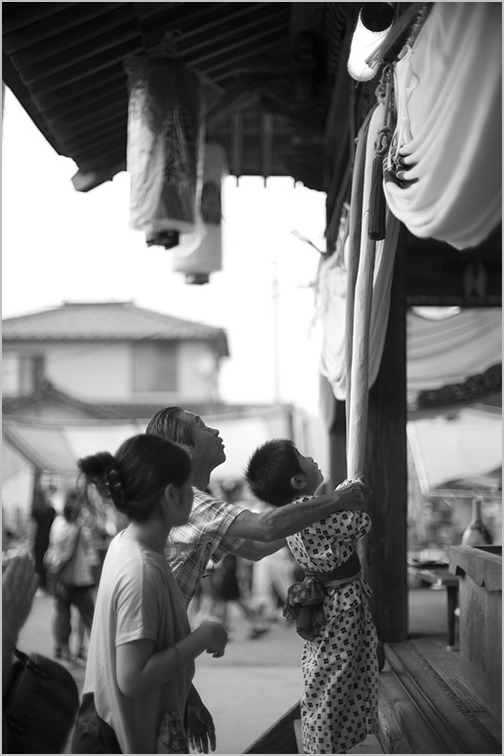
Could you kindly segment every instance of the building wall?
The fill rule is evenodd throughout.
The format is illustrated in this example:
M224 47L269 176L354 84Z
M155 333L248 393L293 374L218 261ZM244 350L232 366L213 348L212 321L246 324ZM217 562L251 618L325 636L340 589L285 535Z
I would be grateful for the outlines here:
M217 400L218 396L218 375L219 365L214 351L210 344L203 342L186 342L180 344L180 359L178 365L179 394L183 399L193 401Z
M25 395L32 393L35 387L35 380L32 374L35 370L35 359L39 360L43 374L59 389L79 399L86 401L143 402L205 401L218 399L218 361L212 346L205 342L153 342L143 341L136 344L131 342L117 343L87 342L57 343L23 343L18 345L10 344L4 346L3 359L3 391L5 396Z

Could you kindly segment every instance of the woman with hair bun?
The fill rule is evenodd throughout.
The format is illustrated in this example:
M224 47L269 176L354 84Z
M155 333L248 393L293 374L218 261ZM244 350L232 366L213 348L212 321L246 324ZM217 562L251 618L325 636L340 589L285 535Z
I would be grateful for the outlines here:
M164 557L164 549L170 528L186 524L192 507L193 494L190 481L191 463L189 456L180 446L158 437L141 434L126 440L114 455L104 451L79 460L78 466L84 478L86 495L92 485L129 519L129 525L112 539L103 564L89 646L82 700L72 742L72 753L190 753L183 724L187 697L194 672L194 659L205 651L216 657L223 656L228 634L220 623L206 621L191 632L183 599Z

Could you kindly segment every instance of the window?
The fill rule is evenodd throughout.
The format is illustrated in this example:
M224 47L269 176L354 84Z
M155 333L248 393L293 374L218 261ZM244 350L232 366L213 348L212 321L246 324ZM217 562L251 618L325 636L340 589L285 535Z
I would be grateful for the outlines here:
M38 387L40 387L45 377L45 357L41 354L34 354L10 351L5 351L2 357L2 389L5 394L12 396L28 396L34 393Z
M147 343L136 343L133 348L133 392L177 391L177 345L173 343Z

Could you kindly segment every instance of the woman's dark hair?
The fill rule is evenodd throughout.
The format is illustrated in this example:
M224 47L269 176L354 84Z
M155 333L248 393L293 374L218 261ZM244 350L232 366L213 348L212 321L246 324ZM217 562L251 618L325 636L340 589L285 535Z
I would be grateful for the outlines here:
M171 483L179 487L189 480L191 472L191 461L186 451L176 444L156 436L139 434L125 441L113 456L108 452L101 452L78 460L78 467L86 481L86 492L89 485L95 485L101 495L112 500L116 508L130 519L139 522L144 522L149 518L165 487Z
M302 473L294 443L289 440L275 439L265 443L254 452L249 461L244 475L254 496L267 503L277 506L281 506L289 502L293 497L293 490L290 483L292 477Z

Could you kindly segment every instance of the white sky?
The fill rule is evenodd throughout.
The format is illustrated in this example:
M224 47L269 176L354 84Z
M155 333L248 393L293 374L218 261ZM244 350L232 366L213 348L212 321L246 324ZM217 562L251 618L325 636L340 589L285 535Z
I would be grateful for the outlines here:
M280 401L289 401L316 414L318 409L318 368L320 349L320 324L314 325L314 283L319 260L317 251L291 234L295 229L322 250L324 246L325 195L299 186L294 188L292 179L269 179L266 190L262 178L241 178L237 188L235 178L227 178L223 198L223 271L212 274L207 286L186 285L182 274L172 272L172 251L146 245L143 233L129 230L129 198L128 177L125 173L88 193L78 193L70 181L78 169L73 161L56 154L9 91L5 97L2 148L2 314L4 318L59 305L64 301L133 300L138 306L224 328L228 335L231 357L221 364L221 395L224 400L251 402L274 401L278 384ZM275 326L273 287L275 269L278 277L277 330ZM275 350L275 330L279 346Z

